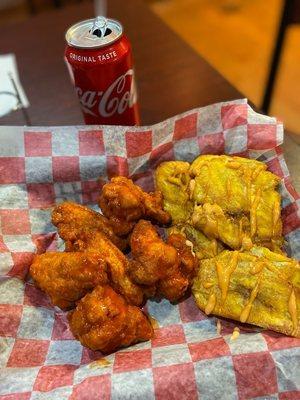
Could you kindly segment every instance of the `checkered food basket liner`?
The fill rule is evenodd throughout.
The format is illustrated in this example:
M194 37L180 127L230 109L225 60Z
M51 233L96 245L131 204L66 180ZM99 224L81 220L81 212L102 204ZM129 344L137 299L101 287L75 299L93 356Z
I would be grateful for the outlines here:
M15 127L0 127L0 366L0 399L7 399L141 399L145 400L194 399L300 399L300 340L252 327L240 326L241 334L237 340L230 340L231 333L238 323L222 320L220 334L216 327L216 318L208 317L195 307L192 297L174 306L167 301L148 301L147 310L158 322L159 326L152 341L135 345L105 357L82 347L69 330L65 313L51 305L47 296L35 288L26 275L34 253L64 249L50 220L52 205L68 199L95 207L100 184L115 174L128 175L147 190L153 189L153 171L159 163L165 160L192 160L200 154L235 154L257 159L266 163L269 169L281 178L282 212L287 251L293 257L300 259L300 200L291 183L289 174L280 146L283 140L283 126L275 119L255 113L244 99L195 109L155 125L144 127L107 127L88 126L27 128Z

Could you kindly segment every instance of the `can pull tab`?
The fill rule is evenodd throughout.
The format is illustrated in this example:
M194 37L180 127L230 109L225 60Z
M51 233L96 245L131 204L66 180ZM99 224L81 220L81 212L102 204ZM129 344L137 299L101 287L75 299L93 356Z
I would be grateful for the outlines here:
M104 37L110 34L111 32L111 31L107 26L107 22L106 18L101 16L97 16L94 21L91 31L92 34L98 37Z

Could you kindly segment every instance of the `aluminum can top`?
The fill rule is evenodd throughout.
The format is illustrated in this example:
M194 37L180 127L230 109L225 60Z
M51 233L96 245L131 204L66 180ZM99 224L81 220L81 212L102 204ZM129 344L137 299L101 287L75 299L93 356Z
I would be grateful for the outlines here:
M90 49L91 48L98 48L102 47L107 46L119 39L122 35L123 31L123 27L118 21L100 16L92 19L85 20L75 24L68 29L65 35L65 38L68 44L73 47Z

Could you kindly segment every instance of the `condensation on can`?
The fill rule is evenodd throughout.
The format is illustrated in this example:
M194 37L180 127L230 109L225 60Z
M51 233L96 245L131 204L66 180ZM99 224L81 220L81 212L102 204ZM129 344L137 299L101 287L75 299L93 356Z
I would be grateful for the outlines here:
M71 78L78 96L86 124L107 125L139 125L140 122L135 82L131 47L128 39L123 33L122 25L117 21L100 17L80 22L70 27L66 33L67 46L65 52L65 57Z

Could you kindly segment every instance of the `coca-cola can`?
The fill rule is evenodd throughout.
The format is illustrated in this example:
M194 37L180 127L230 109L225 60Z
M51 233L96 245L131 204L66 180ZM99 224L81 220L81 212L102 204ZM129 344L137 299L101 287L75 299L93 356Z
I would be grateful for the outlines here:
M69 28L66 33L67 45L65 51L65 60L80 103L86 124L115 125L139 125L140 122L130 42L124 34L122 25L118 21L102 17L98 17L77 23Z

